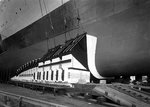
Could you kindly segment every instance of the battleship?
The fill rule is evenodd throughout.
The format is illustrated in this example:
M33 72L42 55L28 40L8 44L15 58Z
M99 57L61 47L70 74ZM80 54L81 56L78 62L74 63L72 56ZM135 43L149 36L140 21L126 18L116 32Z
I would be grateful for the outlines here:
M112 77L125 76L140 76L149 75L150 66L150 39L149 35L150 21L150 14L149 16L150 8L150 4L149 0L31 0L1 0L0 3L0 53L0 80L8 80L16 74L18 68L23 65L29 61L40 58L50 49L62 44L66 41L71 39L85 32L97 38L96 51L94 60L96 68L99 74L94 77L100 79Z

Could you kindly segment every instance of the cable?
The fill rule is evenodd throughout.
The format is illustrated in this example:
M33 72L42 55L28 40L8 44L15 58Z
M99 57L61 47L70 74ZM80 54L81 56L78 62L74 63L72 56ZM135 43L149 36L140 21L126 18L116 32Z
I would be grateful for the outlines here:
M62 10L63 14L62 15L64 20L64 24L65 34L65 41L67 41L67 37L66 33L68 32L66 32L67 26L67 22L66 18L64 14L64 10ZM61 0L62 6L64 4L63 0Z
M56 47L56 43L55 38L54 36L54 47Z
M49 33L45 32L47 40L47 48L49 51L49 43L48 34Z
M49 41L48 34L49 33L45 32L47 41L47 48L49 51ZM44 5L46 13L47 16L48 11L47 13L47 8L45 2L45 0L43 0Z
M47 16L49 17L50 25L52 29L53 31L54 29L51 18L50 14ZM44 5L46 13L47 15L48 13L47 8L45 2L45 0L43 0Z
M46 5L45 0L43 0L44 5L46 13L46 16L48 13L48 18L50 22L50 28L52 29L53 33L54 34L55 34L55 30L52 22L50 12L49 15L47 9ZM54 46L56 46L55 36L54 39ZM49 39L48 35L47 34L47 39Z
M79 35L80 31L79 33L80 27L81 29L83 32L84 33L85 32L83 26L80 21L81 21L80 13L79 12L79 7L78 9L75 1L76 0L74 0L74 4L78 15L76 19L77 19L78 23L77 27L78 25L78 34L76 35Z
M48 11L47 13L47 8L45 2L45 0L43 0L44 5L46 13L47 15Z
M39 0L39 3L42 16L43 16L43 12L42 8L41 1Z

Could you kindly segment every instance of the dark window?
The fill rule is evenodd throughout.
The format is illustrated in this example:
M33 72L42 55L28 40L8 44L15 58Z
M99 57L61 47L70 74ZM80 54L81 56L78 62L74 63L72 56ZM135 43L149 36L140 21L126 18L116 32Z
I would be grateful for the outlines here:
M37 81L39 78L39 72L37 72Z
M56 72L56 80L58 80L58 69Z
M33 79L35 80L35 72L33 75Z
M41 80L41 71L39 74L39 80Z
M48 72L47 70L46 80L48 80Z
M38 72L38 81L40 78L40 72Z
M45 80L45 72L43 72L43 80Z
M62 81L64 81L64 70L62 68L62 73L61 78L62 76Z
M53 71L51 71L51 80L53 80Z

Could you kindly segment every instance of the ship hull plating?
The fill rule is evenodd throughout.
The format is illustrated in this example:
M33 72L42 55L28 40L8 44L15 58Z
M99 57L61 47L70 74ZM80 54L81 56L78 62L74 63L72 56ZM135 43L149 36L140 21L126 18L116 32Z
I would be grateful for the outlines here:
M113 1L96 0L92 1L90 0L84 1L70 1L57 9L46 16L8 38L3 41L3 47L6 51L0 55L0 62L1 76L6 78L15 74L17 68L30 60L42 57L43 54L46 53L47 49L63 43L66 39L70 39L74 37L79 33L85 31L89 34L97 37L96 53L95 60L96 68L99 73L102 77L127 76L134 75L149 75L150 66L150 39L149 35L150 23L150 14L149 16L150 9L149 2L135 2L123 1L119 2L119 0L115 2ZM80 25L80 29L73 30L64 34L60 34L67 30L72 29L78 26L78 22L77 17L81 17ZM49 40L45 40L48 36ZM66 19L64 22L64 15ZM64 27L66 23L67 28ZM61 12L63 14L57 14ZM52 24L49 19L53 22ZM52 29L54 26L54 30ZM52 26L48 25L54 25Z

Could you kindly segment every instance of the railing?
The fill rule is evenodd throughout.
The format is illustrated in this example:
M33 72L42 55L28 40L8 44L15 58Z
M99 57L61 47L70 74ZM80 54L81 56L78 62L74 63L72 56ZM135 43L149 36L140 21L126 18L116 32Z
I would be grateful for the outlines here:
M0 106L5 107L15 107L13 106L18 107L34 107L32 106L36 107L34 106L39 107L68 107L66 106L57 104L45 101L32 98L23 96L10 93L2 91L0 91Z

